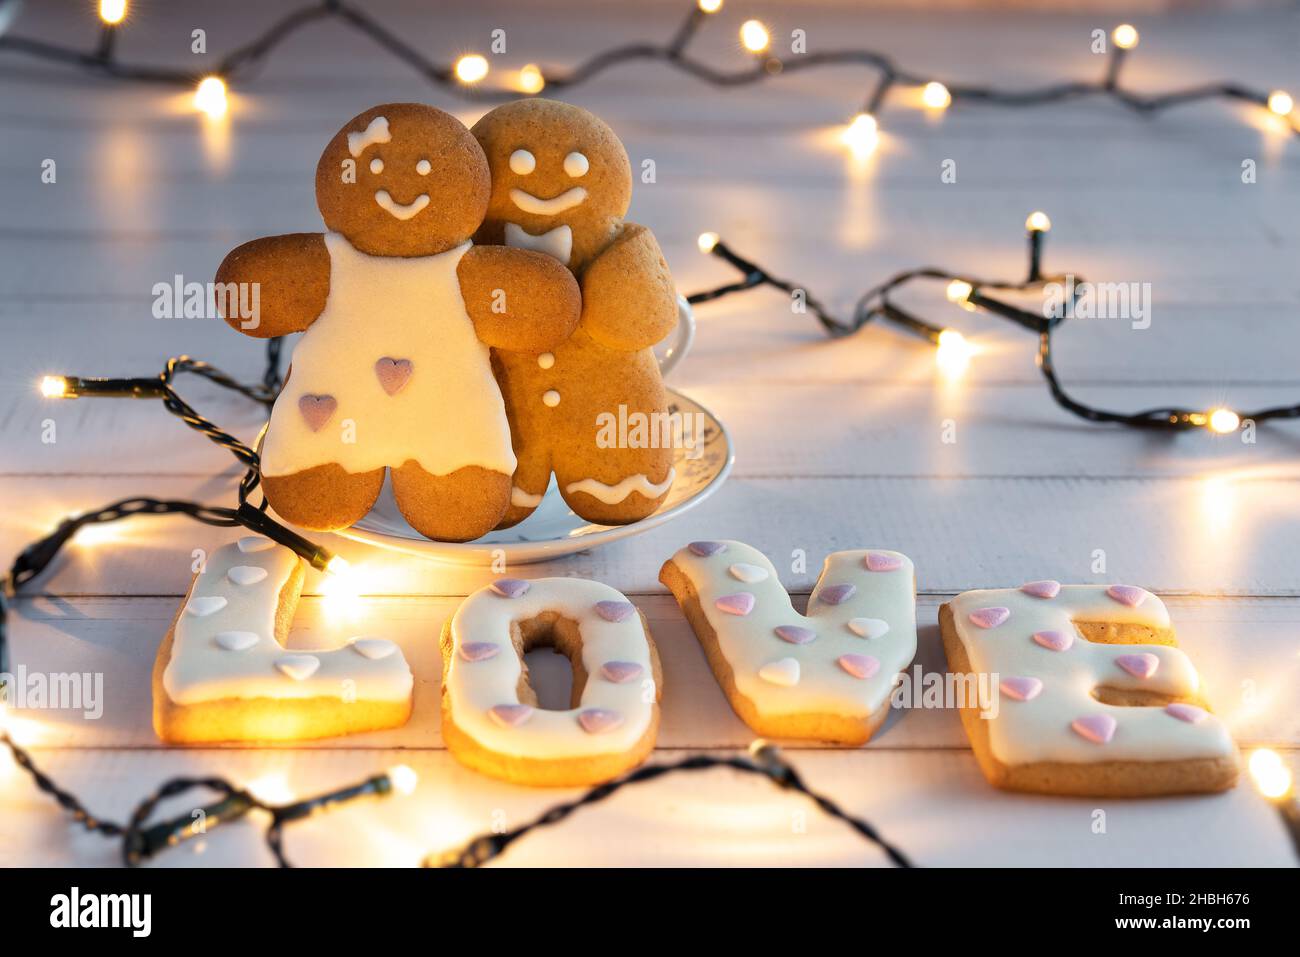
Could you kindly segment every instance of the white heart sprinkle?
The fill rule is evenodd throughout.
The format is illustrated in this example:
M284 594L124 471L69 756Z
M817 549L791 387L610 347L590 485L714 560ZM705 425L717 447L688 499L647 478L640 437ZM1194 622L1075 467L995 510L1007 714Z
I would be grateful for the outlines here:
M301 681L310 677L320 668L320 662L317 657L310 655L287 655L276 660L275 667L284 674L296 680Z
M787 687L796 685L800 679L800 666L797 660L789 656L769 663L761 667L758 673L760 678L774 684Z
M350 646L358 653L371 660L378 660L389 657L397 650L397 646L391 641L386 639L367 637L358 637L350 640Z
M261 536L249 536L238 539L237 548L244 553L253 553L265 551L275 547L276 543L269 539Z
M744 562L732 564L729 569L729 573L735 578L745 583L754 583L766 580L770 575L764 567Z
M217 645L226 650L236 652L246 650L259 642L260 638L257 633L249 631L224 631L217 634L214 639Z
M264 568L256 566L241 565L230 568L227 575L230 581L237 585L244 586L251 586L264 580L268 575L268 571Z
M889 632L890 628L887 622L879 618L857 617L849 620L847 624L850 630L861 637L871 639L882 637Z
M227 606L227 598L220 596L195 596L189 602L186 609L187 613L199 617L204 617L216 613Z

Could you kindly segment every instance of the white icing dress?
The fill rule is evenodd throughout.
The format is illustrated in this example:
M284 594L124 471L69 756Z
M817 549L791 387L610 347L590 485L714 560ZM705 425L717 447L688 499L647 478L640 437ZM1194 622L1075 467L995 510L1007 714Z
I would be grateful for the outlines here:
M262 451L262 472L268 476L285 476L332 462L355 474L415 461L430 474L445 475L470 465L509 475L516 466L503 400L490 366L489 347L478 338L464 303L456 270L471 241L437 255L416 258L378 257L361 253L336 232L324 236L331 263L330 288L325 308L294 349L290 379L274 405Z

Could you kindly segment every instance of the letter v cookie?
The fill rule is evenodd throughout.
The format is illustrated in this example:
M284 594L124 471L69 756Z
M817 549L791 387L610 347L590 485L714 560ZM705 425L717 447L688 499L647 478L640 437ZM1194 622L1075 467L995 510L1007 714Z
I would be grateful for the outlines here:
M881 550L838 551L827 558L804 615L797 614L769 559L756 549L738 541L694 542L679 551L662 567L659 580L671 590L703 646L715 676L737 714L759 735L858 744L866 742L887 717L894 678L910 663L916 651L915 578L912 562L900 553Z
M1000 692L995 709L985 718L978 707L962 708L961 717L981 769L992 785L1010 790L1086 796L1139 796L1226 790L1234 784L1238 773L1235 747L1224 724L1207 710L1200 696L1199 677L1189 658L1177 647L1168 611L1157 596L1130 585L1062 585L1053 581L1037 581L1012 589L967 591L940 608L941 633L951 672L996 675Z

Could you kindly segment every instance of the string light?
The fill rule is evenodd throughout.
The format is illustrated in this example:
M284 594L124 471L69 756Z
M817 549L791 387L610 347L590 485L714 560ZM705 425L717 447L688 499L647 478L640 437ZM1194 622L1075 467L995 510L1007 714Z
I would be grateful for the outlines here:
M969 301L973 288L970 283L957 279L953 279L946 288L945 293L947 300L970 311L974 311L976 307Z
M770 42L770 33L763 23L754 19L744 21L740 29L740 38L744 47L752 53L761 53L768 49Z
M457 79L463 84L475 84L483 80L489 73L489 64L484 56L477 54L469 54L461 57L456 61L454 69Z
M1051 230L1051 222L1047 214L1041 211L1033 211L1027 218L1025 222L1026 230L1032 232L1046 232Z
M539 67L535 64L527 64L519 71L519 91L530 94L538 94L544 89L546 84L545 79Z
M1128 51L1137 47L1140 37L1139 33L1135 27L1130 24L1124 23L1115 27L1111 35L1113 44L1120 50Z
M936 351L936 363L942 375L949 379L959 379L966 371L974 354L974 349L961 332L953 329L944 329L939 333Z
M705 232L700 234L697 240L697 245L700 252L710 254L719 241L719 235L715 232Z
M1224 408L1218 408L1211 411L1208 415L1207 425L1212 431L1222 434L1235 432L1239 428L1241 421L1240 416L1232 410Z
M1249 759L1248 766L1253 780L1260 793L1272 800L1282 799L1288 796L1292 790L1293 776L1276 752L1266 747L1254 750Z
M120 24L125 19L127 12L127 0L100 0L98 7L99 16L103 23L110 25Z
M879 141L878 124L876 118L868 113L859 113L843 132L841 138L855 156L862 157L870 154L876 147Z
M698 9L705 14L712 14L721 10L723 6L723 0L698 0Z
M931 81L925 85L922 91L922 102L927 108L939 110L947 108L953 101L949 90L945 85L936 81Z
M1286 117L1292 113L1294 106L1294 102L1292 96L1284 90L1276 90L1270 93L1267 102L1268 109L1273 113L1279 116Z
M228 107L226 82L218 76L207 76L200 81L195 92L194 104L197 109L212 118L218 118L226 114Z

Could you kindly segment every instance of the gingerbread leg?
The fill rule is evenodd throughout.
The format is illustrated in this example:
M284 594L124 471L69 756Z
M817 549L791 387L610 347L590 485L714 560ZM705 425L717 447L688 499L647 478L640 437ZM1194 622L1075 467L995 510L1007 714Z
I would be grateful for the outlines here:
M673 453L671 449L607 449L595 458L588 457L586 462L561 460L558 455L555 464L558 485L565 500L578 515L591 522L612 525L628 524L650 515L666 497L671 486Z
M549 483L551 472L551 458L549 452L539 443L530 443L528 447L516 447L518 464L513 478L509 506L498 527L503 528L512 526L524 520L538 507Z
M383 468L363 473L350 473L337 464L328 464L281 476L263 476L261 483L267 500L275 511L288 522L310 530L330 531L351 526L369 512L379 495L383 484L384 472Z
M426 471L413 461L391 471L394 495L401 513L415 529L428 538L441 541L468 541L481 537L497 526L509 505L511 490L511 476L474 466L465 467L440 477Z

